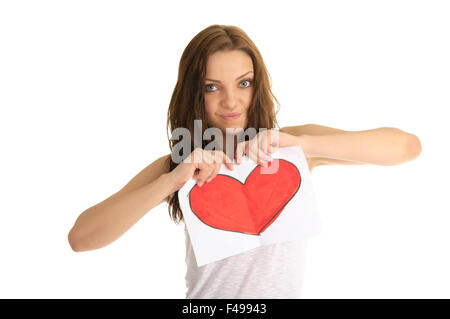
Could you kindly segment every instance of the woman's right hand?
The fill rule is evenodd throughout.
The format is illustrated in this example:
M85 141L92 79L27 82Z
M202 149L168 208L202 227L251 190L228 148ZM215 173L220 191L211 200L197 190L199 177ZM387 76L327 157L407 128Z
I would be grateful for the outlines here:
M180 189L191 177L197 180L197 185L201 187L204 182L208 182L214 178L218 173L223 162L229 170L234 170L232 161L222 150L205 150L201 148L197 148L172 171L169 174L176 185L176 190Z

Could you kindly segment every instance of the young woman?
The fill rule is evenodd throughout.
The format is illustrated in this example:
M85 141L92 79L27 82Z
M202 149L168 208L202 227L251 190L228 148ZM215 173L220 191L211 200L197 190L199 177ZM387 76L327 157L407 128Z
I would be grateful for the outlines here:
M154 207L164 201L168 202L170 218L176 223L184 222L178 199L178 190L191 178L196 179L199 186L215 177L223 163L230 169L240 164L244 154L260 165L267 165L271 153L280 147L300 146L305 154L310 170L317 166L327 164L363 164L394 165L414 159L421 153L420 141L415 135L393 128L380 128L364 131L350 132L312 124L280 128L275 117L278 112L274 110L274 100L279 104L271 91L268 74L261 55L253 42L240 28L232 26L212 25L197 34L190 42L182 54L177 82L168 108L167 129L186 128L191 134L191 145L189 154L185 154L182 160L176 160L174 148L178 141L169 138L170 154L160 157L145 168L120 190L105 200L83 212L78 218L69 233L68 239L73 251L85 251L101 248L115 241ZM202 266L198 268L186 228L186 298L299 298L304 274L306 241L294 241L264 246ZM194 140L194 120L201 120L201 137L207 128L218 128L223 134L219 149L209 150L204 147L211 142L202 139L200 144ZM248 128L254 128L258 133L254 137L243 140L236 139Z

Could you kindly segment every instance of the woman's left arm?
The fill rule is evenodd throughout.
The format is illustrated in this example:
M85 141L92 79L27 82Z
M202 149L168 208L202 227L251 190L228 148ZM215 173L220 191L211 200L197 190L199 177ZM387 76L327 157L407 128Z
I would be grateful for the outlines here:
M405 132L399 129L391 127L383 127L374 129L359 131L344 131L326 127L321 131L329 131L324 134L317 134L320 130L320 125L313 124L296 127L288 127L280 129L281 132L285 132L295 136L305 155L313 159L318 158L324 161L331 160L342 162L346 161L350 162L383 165L387 166L400 164L415 159L421 152L421 143L418 137L413 134Z

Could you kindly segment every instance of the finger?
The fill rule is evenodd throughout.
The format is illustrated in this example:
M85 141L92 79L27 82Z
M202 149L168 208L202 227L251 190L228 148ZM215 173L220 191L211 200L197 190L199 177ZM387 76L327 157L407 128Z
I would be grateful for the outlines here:
M221 165L222 161L223 162L229 170L234 170L233 164L231 159L223 152L222 153L222 157L218 159ZM218 156L220 156L219 154Z
M250 159L255 162L258 163L258 160L257 153L256 153L251 149L250 149L248 154L247 154Z
M244 145L244 149L243 154L248 156L248 158L251 151L251 141L246 141L246 143Z
M250 158L254 161L258 163L259 158L258 157L258 145L256 142L255 144L256 138L248 143L250 144L248 145L246 154L247 154L249 158Z
M211 155L206 152L205 150L202 155L202 162L197 165L199 166L197 166L200 170L197 176L197 183L200 187L211 173L211 171L215 168L214 161Z
M279 142L280 134L278 130L271 130L270 147L270 153L272 153L276 152L279 148Z
M213 155L214 163L215 164L217 163L221 165L223 163L230 169L232 169L232 165L230 167L230 164L232 164L232 161L223 151L219 150L220 151L214 151Z
M203 158L202 160L208 164L212 164L214 163L214 159L216 151L214 150L203 151Z
M218 172L219 172L221 167L221 163L216 163L215 166L216 166L212 173L210 174L206 180L207 184L208 183L216 176L217 176Z
M251 150L249 156L253 161L262 166L264 166L266 165L266 161L259 156L258 155L258 151L255 151Z
M258 145L257 143L253 143L251 147L251 152L255 155L256 159L255 162L260 163L261 161L265 161L266 162L270 160L272 160L271 159L270 155L266 154Z
M242 158L244 154L246 147L246 142L241 142L237 144L236 151L236 160L237 164L241 164L242 160Z
M212 171L214 170L215 166L213 166L213 164L202 163L200 169L200 171L197 178L197 184L200 188L205 181L211 174Z
M274 145L271 146L271 152L272 150L271 154L275 153L279 148L278 146Z
M223 151L219 150L216 150L218 151L211 151L211 154L213 158L213 164L217 163L221 164L224 163L228 164L233 162L231 160Z
M268 131L266 130L263 134L259 134L258 145L261 150L265 153L267 154L268 153L268 149L267 145L268 141L270 144L270 141L268 137Z
M236 149L236 153L237 163L241 165L244 155L248 154L248 149L249 143L248 141L244 141L244 142L239 143L237 148Z
M270 161L271 159L271 157L268 151L267 143L271 144L270 143L269 139L266 137L262 137L261 143L259 148L258 151L258 155L259 159L261 159L265 161Z
M198 148L195 148L191 153L184 161L184 162L189 163L193 163L198 169L198 165L202 162L202 150Z
M265 161L270 161L272 159L270 155L266 154L263 150L259 149L259 154L258 152L260 159L261 159Z
M255 161L259 164L266 167L268 166L268 162L272 160L271 156L264 153L264 151L259 148L257 150L252 152L253 156L257 159Z
M270 160L270 156L273 151L274 139L275 141L276 137L275 134L278 133L273 131L275 130L267 130L266 133L261 136L260 148L265 154L269 156L269 158L265 157L263 158Z
M230 170L234 170L231 159L222 151L217 151L219 152L215 152L215 159L214 157L215 163L215 167L211 173L206 180L206 183L210 181L217 175L221 168L223 162Z
M267 152L269 155L273 152L272 150L273 140L275 139L277 132L273 130L269 130L267 135L266 144L266 148Z

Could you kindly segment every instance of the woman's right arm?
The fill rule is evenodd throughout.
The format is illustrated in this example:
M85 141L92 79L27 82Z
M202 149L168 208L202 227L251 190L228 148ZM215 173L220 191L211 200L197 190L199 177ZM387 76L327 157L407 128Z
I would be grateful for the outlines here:
M170 173L167 159L171 154L159 158L145 168L128 183L125 187L105 200L83 212L78 218L69 233L68 238L70 245L74 251L85 251L101 248L113 242L121 236L146 214L149 210L158 205L183 186L187 180L193 177L200 184L213 178L217 175L223 162L229 169L233 169L232 161L221 151L206 151L198 147Z
M169 168L166 161L170 154L159 158L145 168L126 185L119 191L100 203L84 211L77 219L68 236L68 240L71 247L76 252L92 250L104 247L116 240L135 224L149 211L161 203L171 194L177 190L177 186L173 179L169 174Z

